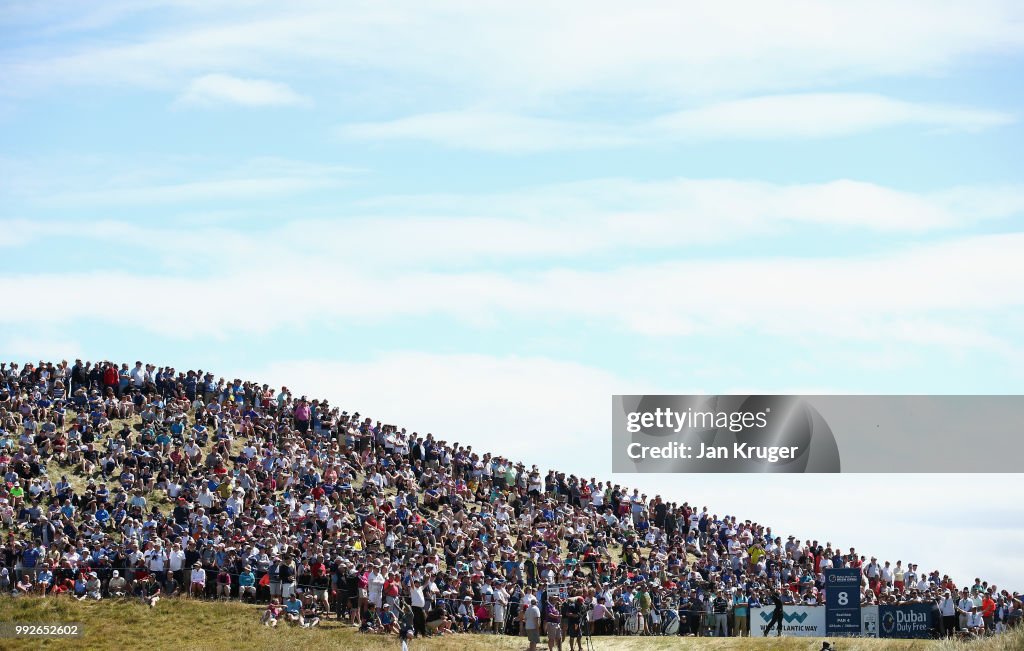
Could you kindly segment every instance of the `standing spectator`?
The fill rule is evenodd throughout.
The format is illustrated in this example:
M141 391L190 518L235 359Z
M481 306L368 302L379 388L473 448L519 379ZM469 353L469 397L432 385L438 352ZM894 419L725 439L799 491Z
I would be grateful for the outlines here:
M583 651L582 646L582 633L583 617L585 616L582 596L577 596L566 600L562 607L562 618L566 625L566 636L569 642L569 651L572 651L578 643L579 651Z
M425 617L426 613L426 602L423 590L418 579L413 578L411 582L410 593L410 600L413 616L413 627L416 635L426 636L426 621Z
M296 594L295 590L296 586L296 568L291 558L287 557L280 565L279 569L279 573L281 585L280 589L281 595L283 599L288 599L292 597Z
M745 637L749 635L748 627L749 623L748 619L749 615L749 600L745 592L741 590L737 590L733 597L734 630L735 636Z
M302 396L294 410L294 417L296 428L300 434L306 434L309 429L311 414L311 408L305 396Z
M273 600L282 598L282 586L281 573L282 565L280 556L274 555L271 563L268 568L269 587L270 598Z
M954 637L953 636L957 628L957 604L951 595L950 590L945 590L942 598L939 603L939 609L942 622L942 631L946 638Z
M540 638L540 632L541 612L537 605L536 597L531 596L528 600L528 604L523 613L522 620L523 625L529 644L529 651L536 651Z
M562 649L562 637L561 620L562 618L558 602L559 597L551 593L548 597L548 602L545 609L544 616L545 629L549 651L553 650L556 646L559 651Z
M967 627L967 620L976 604L970 594L968 588L963 588L960 600L958 601L957 610L959 616L958 623L959 630L965 630Z
M713 613L714 617L713 634L716 637L726 637L729 635L728 628L728 618L729 602L724 592L720 590L716 595L713 602Z

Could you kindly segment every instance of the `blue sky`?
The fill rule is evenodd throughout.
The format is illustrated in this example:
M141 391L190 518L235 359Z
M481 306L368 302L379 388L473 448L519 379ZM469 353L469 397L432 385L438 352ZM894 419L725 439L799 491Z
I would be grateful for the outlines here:
M300 387L381 417L547 465L554 456L569 470L610 477L609 395L634 392L1018 393L1024 381L1022 106L1023 11L1015 2L710 3L627 6L618 3L317 3L165 1L5 3L0 13L0 289L10 300L0 315L0 358L89 357L201 366ZM942 477L783 478L647 478L622 478L683 499L696 495L745 515L805 527L892 556L923 552L888 537L891 526L911 526L929 538ZM969 477L973 489L948 498L968 523L919 562L970 574L982 570L1024 586L1020 555L965 558L961 551L998 536L997 550L1017 550L1024 539L1012 478ZM814 488L802 511L772 506ZM863 503L875 504L878 526L863 530ZM767 498L741 508L753 489Z

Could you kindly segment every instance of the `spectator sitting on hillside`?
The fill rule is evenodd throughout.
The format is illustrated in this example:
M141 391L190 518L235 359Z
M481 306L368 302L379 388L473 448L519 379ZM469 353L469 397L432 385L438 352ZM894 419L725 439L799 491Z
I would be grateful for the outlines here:
M127 591L127 580L122 576L118 570L113 570L111 578L108 584L108 592L110 596L117 597L124 597Z
M302 602L297 595L292 594L284 604L284 609L285 621L302 626L303 621L302 614Z
M277 599L271 599L261 617L261 623L266 626L276 627L283 611L283 607L278 603Z

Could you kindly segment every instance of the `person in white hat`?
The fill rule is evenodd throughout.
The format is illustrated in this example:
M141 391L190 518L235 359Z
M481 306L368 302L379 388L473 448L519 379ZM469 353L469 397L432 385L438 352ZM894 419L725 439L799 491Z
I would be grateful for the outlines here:
M206 580L206 572L201 563L197 561L193 565L191 572L190 579L189 596L202 598L205 594Z
M96 572L90 572L86 584L86 592L79 600L83 600L87 598L91 598L97 600L97 601L101 599L102 584Z
M121 597L125 596L127 583L126 579L120 575L119 570L114 570L112 573L112 577L108 584L108 595L116 597Z

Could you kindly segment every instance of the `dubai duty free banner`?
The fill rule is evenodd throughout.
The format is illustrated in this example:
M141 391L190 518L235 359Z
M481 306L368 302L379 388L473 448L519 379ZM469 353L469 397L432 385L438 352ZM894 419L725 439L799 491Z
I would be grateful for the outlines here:
M714 395L614 395L612 409L613 472L671 473L676 472L735 473L992 473L1017 472L1024 453L1024 396L1008 396Z
M878 610L878 635L882 638L930 638L935 624L933 613L933 606L929 604L905 604L901 605L879 605Z

